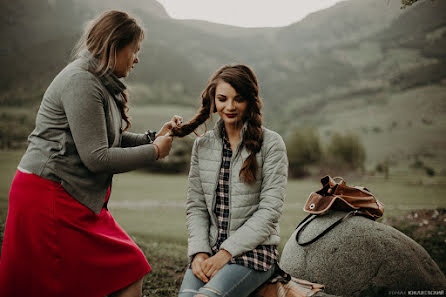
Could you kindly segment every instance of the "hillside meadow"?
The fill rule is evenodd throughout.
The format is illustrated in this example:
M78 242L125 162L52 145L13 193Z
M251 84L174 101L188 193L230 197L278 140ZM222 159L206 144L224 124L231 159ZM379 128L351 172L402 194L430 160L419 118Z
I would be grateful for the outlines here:
M115 175L111 199L108 207L117 220L129 233L152 237L162 241L186 244L187 234L185 224L185 214L184 207L186 198L187 180L187 175L163 175L137 171ZM445 190L446 177L426 177L398 175L391 175L387 181L382 177L365 176L347 179L347 184L362 185L370 189L385 206L385 216L395 216L407 211L422 209L429 209L446 208ZM299 180L289 179L286 199L280 224L281 228L282 246L293 231L299 221L306 215L302 209L307 198L310 193L320 188L320 183L316 178ZM23 151L1 151L0 158L3 169L0 176L0 210L1 216L5 217L6 213L9 187Z

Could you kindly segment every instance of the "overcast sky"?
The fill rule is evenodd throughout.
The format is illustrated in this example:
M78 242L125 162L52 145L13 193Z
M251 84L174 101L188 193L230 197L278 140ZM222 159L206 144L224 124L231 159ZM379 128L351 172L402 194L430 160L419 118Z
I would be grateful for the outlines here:
M244 27L276 27L285 26L300 20L310 13L319 10L329 7L342 0L156 0L164 6L170 16L177 19L193 19L206 20L212 22Z

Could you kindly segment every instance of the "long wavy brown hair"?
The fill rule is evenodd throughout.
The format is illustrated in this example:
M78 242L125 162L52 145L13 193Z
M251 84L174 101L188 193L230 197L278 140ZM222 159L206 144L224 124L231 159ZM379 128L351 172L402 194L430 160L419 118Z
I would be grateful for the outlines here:
M207 85L201 95L201 106L193 119L181 126L173 129L171 133L173 136L183 137L193 132L210 118L211 114L216 112L215 105L215 91L217 86L220 81L224 81L232 86L240 96L247 100L248 106L243 121L247 123L247 128L243 138L242 144L250 153L249 157L245 160L239 173L239 175L245 183L253 183L256 179L256 173L258 169L258 165L255 155L260 151L263 141L261 109L263 105L261 98L259 96L259 89L256 76L251 68L241 63L236 65L224 65L213 74L208 81Z
M94 73L100 76L104 75L108 71L114 72L116 64L116 56L119 51L130 44L136 44L144 39L144 31L142 26L138 24L139 21L122 11L110 10L103 13L91 21L88 25L83 35L79 40L73 52L74 56L78 56L81 51L86 48L92 56L98 59L99 63L94 71ZM124 91L123 93L124 101L117 101L123 120L126 122L126 130L130 127L131 123L127 113L129 109L127 105L128 99L128 94Z

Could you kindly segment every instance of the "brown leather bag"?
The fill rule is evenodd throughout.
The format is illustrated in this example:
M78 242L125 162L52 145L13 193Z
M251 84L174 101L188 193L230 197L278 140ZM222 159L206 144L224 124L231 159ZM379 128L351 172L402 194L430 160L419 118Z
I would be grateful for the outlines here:
M250 295L250 297L307 297L312 296L318 292L323 291L325 286L321 284L313 283L305 280L299 279L293 277L289 274L284 272L277 264L275 268L275 273L272 278L265 283L260 288Z
M351 187L347 186L343 178L339 177L332 178L328 176L321 178L322 188L316 192L311 193L304 206L304 211L310 213L305 219L299 223L296 229L297 231L295 237L297 243L302 246L308 245L314 242L323 236L339 224L351 216L360 215L374 220L382 216L384 211L384 205L378 200L374 196L367 188L357 186ZM305 242L300 242L300 234L306 227L310 223L320 215L325 214L331 210L341 211L342 216L313 238ZM340 182L336 182L337 178Z
M347 186L343 178L339 177L333 178L329 176L326 176L321 179L322 188L316 192L311 193L304 206L304 211L313 214L321 214L326 212L330 209L337 210L342 210L349 211L354 210L372 219L376 219L382 216L384 211L384 205L378 200L374 196L367 188L356 186L353 187ZM339 179L339 183L335 181Z
M284 284L280 282L275 283L271 284L264 284L259 291L254 294L254 297L307 297L312 296L318 292L323 291L324 287L323 285L309 282L307 281L293 278L289 282Z

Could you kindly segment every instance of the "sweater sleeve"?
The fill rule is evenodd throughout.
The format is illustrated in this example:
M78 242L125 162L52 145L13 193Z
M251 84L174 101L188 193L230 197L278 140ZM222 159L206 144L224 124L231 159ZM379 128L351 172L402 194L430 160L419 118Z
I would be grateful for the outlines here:
M234 257L238 256L248 251L252 250L267 239L272 233L281 216L286 190L288 171L288 162L285 145L280 135L275 134L276 138L269 145L267 149L262 170L262 182L258 208L248 220L222 243L221 248L227 250Z
M122 135L121 146L124 147L133 147L146 144L150 144L145 134L142 134L134 133L126 131Z
M194 143L192 151L190 169L188 181L187 199L186 206L186 223L189 234L188 241L188 256L192 259L193 255L202 252L211 254L211 250L209 242L209 229L210 219L199 174L198 151L198 143L199 139L196 139Z
M126 148L118 147L108 148L108 141L104 102L107 98L103 93L98 81L94 78L92 74L78 73L73 76L70 82L64 88L61 100L75 145L81 160L90 171L98 173L101 172L118 173L125 172L146 166L156 160L156 152L154 146L150 144Z

